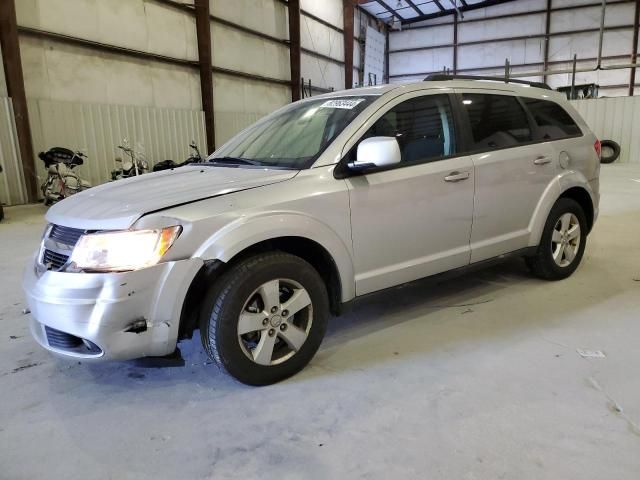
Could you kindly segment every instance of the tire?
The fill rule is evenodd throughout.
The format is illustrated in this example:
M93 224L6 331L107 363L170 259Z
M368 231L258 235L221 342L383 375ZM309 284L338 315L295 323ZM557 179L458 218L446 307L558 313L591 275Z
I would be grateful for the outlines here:
M612 163L617 160L620 154L621 150L620 145L616 142L612 140L603 140L601 143L601 152L604 152L605 147L612 150L612 154L608 156L601 155L601 164L608 164Z
M329 304L326 286L317 271L303 259L283 252L272 252L252 256L233 266L214 283L207 293L200 319L201 338L206 352L222 371L243 383L256 386L272 384L294 375L306 366L319 348L325 333L329 314ZM310 301L309 305L289 313L286 308L288 304L292 310L298 307L289 301L295 294L298 306ZM243 335L239 328L247 331Z
M559 280L569 277L577 268L583 256L587 237L587 223L585 214L582 208L575 200L568 198L560 198L552 208L547 219L543 232L540 243L534 256L525 258L527 264L532 272L540 278L548 280ZM578 232L572 236L570 227L568 235L564 236L557 228L563 229L568 218L571 226L577 224L579 228ZM556 249L562 248L562 241L566 241L566 254ZM569 260L569 253L573 254L571 260ZM559 244L556 240L560 240Z

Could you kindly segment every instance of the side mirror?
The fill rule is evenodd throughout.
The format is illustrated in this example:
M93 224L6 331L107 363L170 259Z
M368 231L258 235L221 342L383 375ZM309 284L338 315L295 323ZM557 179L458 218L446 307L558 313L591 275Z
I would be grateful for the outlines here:
M349 168L356 170L363 170L369 168L390 166L401 162L401 154L399 145L395 137L379 137L372 137L364 140L358 145L357 152L357 157L356 161L349 164Z

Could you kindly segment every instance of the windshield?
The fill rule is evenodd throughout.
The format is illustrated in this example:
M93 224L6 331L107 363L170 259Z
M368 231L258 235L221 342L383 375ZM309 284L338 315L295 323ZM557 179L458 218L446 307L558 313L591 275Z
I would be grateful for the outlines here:
M309 168L319 156L353 119L378 97L374 95L363 95L326 98L297 103L264 119L231 140L209 158L208 162L215 164L252 165L297 169Z

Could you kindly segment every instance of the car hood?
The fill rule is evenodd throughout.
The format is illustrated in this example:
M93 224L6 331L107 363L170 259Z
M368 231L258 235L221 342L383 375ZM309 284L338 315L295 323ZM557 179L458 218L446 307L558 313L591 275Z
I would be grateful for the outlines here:
M74 195L56 204L50 208L46 215L48 222L76 228L91 230L126 229L144 214L199 200L288 180L297 174L298 170L283 170L259 168L227 167L208 166L187 166L176 169L147 174L100 185Z

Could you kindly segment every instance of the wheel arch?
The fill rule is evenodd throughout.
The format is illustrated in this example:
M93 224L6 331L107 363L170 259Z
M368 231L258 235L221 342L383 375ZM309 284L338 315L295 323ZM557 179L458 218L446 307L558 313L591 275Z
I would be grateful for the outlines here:
M235 264L252 255L272 251L281 251L295 255L307 261L319 273L327 288L331 314L338 316L342 312L342 303L352 299L355 294L353 268L350 255L344 246L341 252L336 242L330 247L307 235L290 234L284 235L272 236L251 242L244 241L240 242L236 241L228 249L224 247L226 241L220 238L205 249L200 254L205 262L192 281L185 299L180 321L179 338L190 338L194 330L198 327L201 303L208 287ZM232 237L237 238L237 232Z
M570 171L559 177L549 184L540 199L531 220L529 229L530 233L529 242L529 246L536 246L539 244L546 221L551 210L557 201L561 198L571 198L578 202L584 210L587 217L588 225L587 233L590 232L595 220L595 195L591 189L587 180L581 173L574 171Z
M594 222L594 208L593 201L590 194L584 187L574 186L562 192L559 198L570 198L577 202L583 210L587 219L587 233L591 232Z

